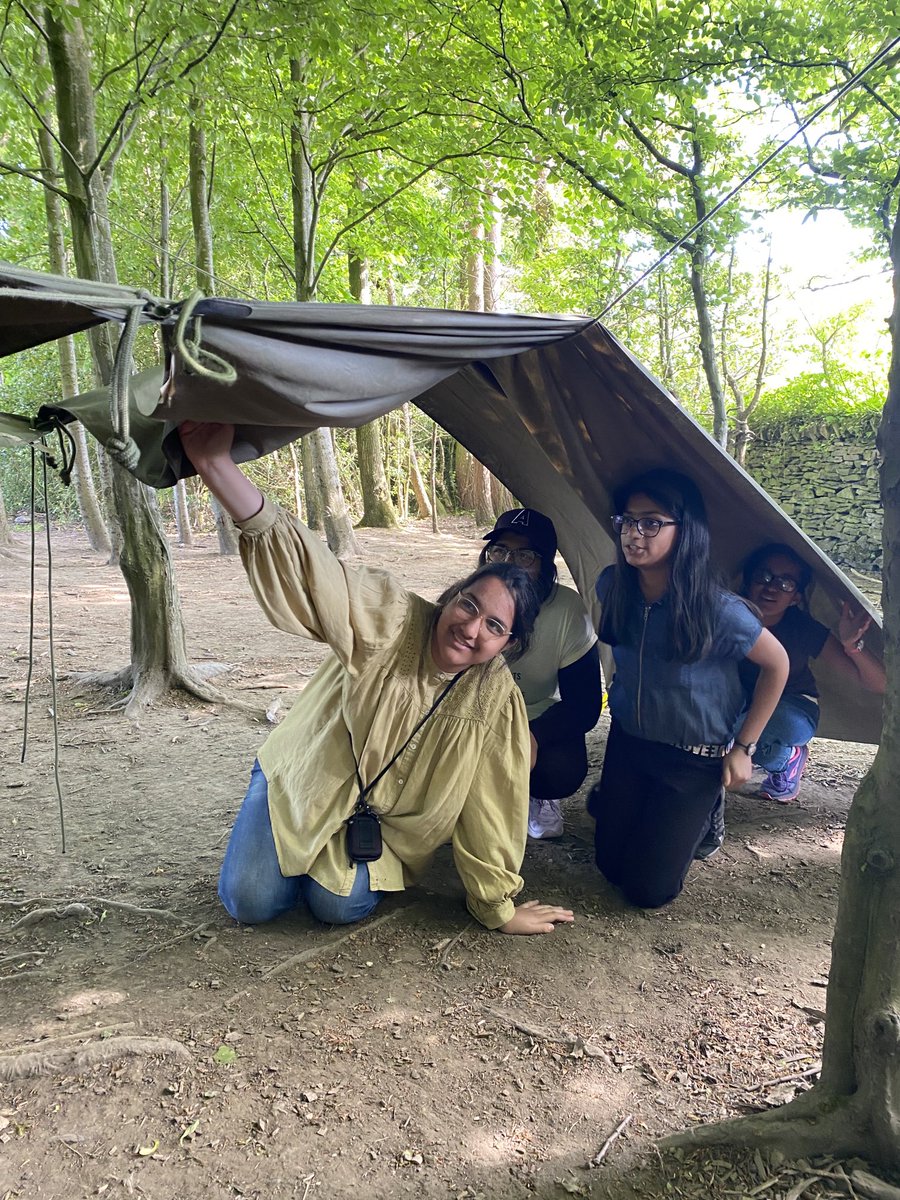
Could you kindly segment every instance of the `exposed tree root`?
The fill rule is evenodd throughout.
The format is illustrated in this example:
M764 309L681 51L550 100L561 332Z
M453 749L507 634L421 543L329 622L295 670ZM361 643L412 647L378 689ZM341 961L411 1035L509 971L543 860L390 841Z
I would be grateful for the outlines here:
M12 926L10 931L37 923L47 917L82 916L95 916L88 905L97 905L107 909L113 909L136 915L155 917L173 921L180 924L186 924L183 918L173 911L165 909L140 906L127 902L104 897L89 896L77 901L46 897L38 897L15 900L0 899L0 908L26 908L34 904L41 904L46 906L28 914Z
M34 1051L16 1055L0 1057L0 1081L7 1081L66 1071L77 1072L125 1057L136 1056L171 1055L185 1061L190 1061L190 1053L182 1043L170 1039L132 1036L110 1038L76 1047L63 1047L47 1052Z
M206 682L207 678L230 669L229 664L215 663L203 663L193 667L144 673L136 681L132 666L113 671L72 674L72 678L80 689L79 696L89 689L118 692L120 697L108 705L109 712L122 711L129 717L135 717L161 699L169 692L181 690L207 703L218 704L256 716L260 715L258 706L245 702Z
M722 1146L780 1149L789 1158L824 1156L847 1157L866 1154L868 1140L866 1122L852 1098L835 1096L813 1089L782 1107L681 1132L662 1139L659 1144L662 1149Z

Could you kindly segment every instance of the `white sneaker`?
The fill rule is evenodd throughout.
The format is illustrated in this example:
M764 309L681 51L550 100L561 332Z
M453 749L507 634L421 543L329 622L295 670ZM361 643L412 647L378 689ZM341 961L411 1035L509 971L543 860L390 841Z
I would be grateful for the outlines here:
M533 839L554 838L562 836L564 828L564 823L559 800L544 800L531 798L529 804L528 836Z

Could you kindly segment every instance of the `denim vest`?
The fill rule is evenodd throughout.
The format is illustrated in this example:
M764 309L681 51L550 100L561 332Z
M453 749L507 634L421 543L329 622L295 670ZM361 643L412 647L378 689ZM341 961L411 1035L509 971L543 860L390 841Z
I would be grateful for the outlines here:
M738 596L721 590L711 646L704 658L689 664L668 659L669 594L652 604L643 606L637 641L612 646L616 672L609 690L609 710L627 733L644 739L678 745L724 745L733 738L747 703L737 667L758 639L763 625ZM601 605L611 585L615 566L601 572L596 589Z

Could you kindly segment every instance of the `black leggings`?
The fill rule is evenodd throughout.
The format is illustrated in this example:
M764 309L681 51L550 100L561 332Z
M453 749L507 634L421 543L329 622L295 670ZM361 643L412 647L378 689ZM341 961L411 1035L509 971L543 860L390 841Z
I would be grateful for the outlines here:
M675 747L630 736L613 720L608 738L601 778L590 794L587 808L596 821L595 852L597 865L608 881L621 889L627 901L639 907L657 908L673 900L680 893L695 851L706 833L722 785L722 760L699 757Z
M587 775L588 763L585 736L582 732L563 739L545 740L539 745L537 759L530 778L530 793L533 798L545 800L566 798L576 792Z

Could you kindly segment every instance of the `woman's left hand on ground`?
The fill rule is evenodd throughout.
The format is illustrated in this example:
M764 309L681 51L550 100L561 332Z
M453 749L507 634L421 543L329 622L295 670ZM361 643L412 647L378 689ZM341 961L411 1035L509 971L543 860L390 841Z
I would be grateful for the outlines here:
M752 775L752 761L750 755L742 748L735 745L723 758L722 782L726 790L733 790L749 781Z
M870 626L872 618L862 609L855 609L848 600L843 602L838 628L838 637L844 648L853 648Z
M553 933L556 922L574 922L574 914L571 910L533 900L524 903L516 908L514 915L506 924L500 927L500 931L509 934L520 934L524 935Z

